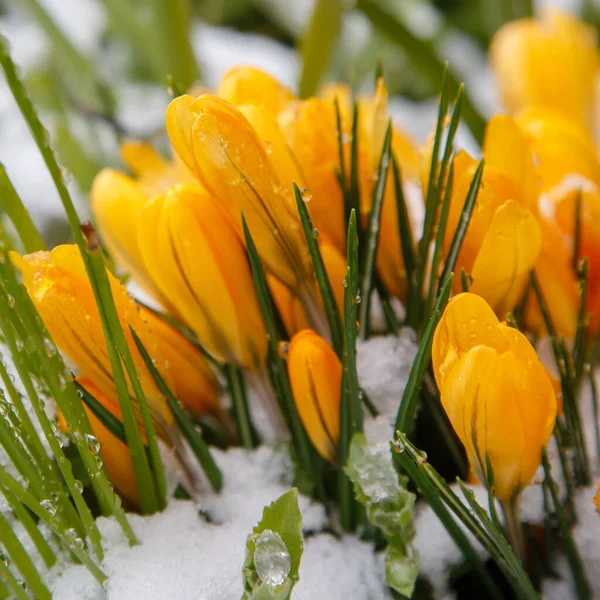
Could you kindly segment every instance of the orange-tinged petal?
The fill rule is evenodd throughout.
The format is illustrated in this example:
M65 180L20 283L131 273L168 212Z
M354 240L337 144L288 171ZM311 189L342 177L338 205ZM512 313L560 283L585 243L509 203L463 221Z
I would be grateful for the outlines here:
M505 104L512 113L527 106L536 105L556 109L588 126L592 126L595 106L595 82L600 62L597 47L597 38L593 28L566 12L545 11L537 19L522 19L510 22L501 28L494 37L490 49L491 62L496 73Z
M248 368L258 368L266 355L267 340L244 248L240 240L224 212L208 193L189 187L172 189L166 196L157 198L146 206L139 216L138 240L147 270L160 290L167 294L183 319L196 334L201 344L217 359Z
M594 504L595 502L597 512L600 514L600 484L597 484L597 492L594 499Z
M512 310L520 298L528 281L530 272L534 267L542 246L542 240L540 227L532 212L514 200L509 200L497 209L487 232L472 269L471 274L473 282L470 291L485 298L496 313L502 317Z
M310 190L311 198L307 205L313 224L320 232L325 233L340 251L345 252L346 240L346 232L344 226L344 203L342 191L336 175L340 168L339 147L335 109L332 101L314 98L303 101L292 102L279 116L279 121L289 145L302 169L305 176L305 185Z
M76 245L62 245L49 252L38 252L23 256L11 251L11 260L21 271L24 283L52 338L60 350L109 398L117 398L105 340L94 296L79 249ZM172 415L137 349L130 331L130 327L135 330L168 385L172 388L172 378L154 339L142 319L132 298L128 296L125 289L111 274L107 273L120 322L132 356L153 417L163 430L162 434L167 435L173 420Z
M179 141L190 139L192 147L192 161L188 166L201 180L209 191L221 202L241 231L241 212L245 217L266 269L290 287L306 284L313 276L299 220L285 203L292 200L283 194L281 184L261 142L245 117L232 105L215 96L205 95L195 100L181 120L180 98L173 101L168 108L167 129L175 150L179 152ZM191 132L183 134L178 130L193 123ZM190 158L185 147L181 156L184 161Z
M572 254L566 247L562 238L555 225L543 218L540 222L542 234L542 249L535 266L535 273L555 327L559 333L568 338L572 338L575 334L578 316L579 300L577 280L572 265L571 258ZM543 328L543 322L535 302L528 312L527 319L531 329Z
M271 275L267 274L267 281L272 297L286 329L288 336L292 336L297 332L304 329L310 328L310 324L300 300L283 284L277 279Z
M522 186L526 205L532 210L537 211L537 202L540 191L539 179L535 171L533 157L526 138L512 118L506 115L496 115L491 118L486 127L483 151L484 153L486 166L504 174Z
M201 353L181 334L150 310L140 307L140 311L142 318L147 324L160 349L162 355L168 364L173 380L175 394L192 414L201 415L208 413L216 414L220 411L219 396L219 383L214 373Z
M336 459L339 436L339 409L342 369L341 361L326 341L311 330L303 330L295 335L290 342L287 361L291 387L300 417L313 444L322 457L332 462Z
M139 506L139 497L137 489L134 470L129 449L126 444L117 438L95 415L88 407L84 406L93 433L100 444L100 457L110 480L119 494L125 498L135 506ZM111 399L105 396L92 382L89 378L81 377L76 380L97 400L116 417L121 421L121 413L117 403ZM144 440L146 435L141 431Z
M265 108L269 112L274 115L285 108L295 97L293 92L267 73L256 68L245 66L237 66L228 71L221 80L216 92L218 96L237 106L246 105L252 105Z

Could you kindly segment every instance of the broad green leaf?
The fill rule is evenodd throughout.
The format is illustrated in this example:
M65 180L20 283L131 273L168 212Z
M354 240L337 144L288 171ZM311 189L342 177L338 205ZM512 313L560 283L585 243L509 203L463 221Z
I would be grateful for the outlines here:
M298 578L299 567L303 549L302 526L302 518L298 505L298 490L293 488L264 509L262 519L247 538L245 563L243 571L244 589L242 600L289 600L292 589Z

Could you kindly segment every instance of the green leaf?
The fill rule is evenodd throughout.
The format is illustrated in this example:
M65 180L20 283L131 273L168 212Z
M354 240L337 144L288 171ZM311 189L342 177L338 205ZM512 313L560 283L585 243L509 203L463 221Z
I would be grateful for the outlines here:
M405 478L399 476L393 467L391 450L387 444L369 444L363 433L356 433L352 439L348 461L345 470L353 483L356 499L364 505L370 523L379 528L389 545L386 554L386 583L407 597L412 595L419 569L419 557L411 544L415 536L414 509L415 495L407 490Z
M423 380L430 363L433 338L437 324L449 299L453 277L451 273L440 295L420 343L398 411L395 426L395 431L407 432L411 426Z
M200 431L196 429L190 415L173 394L155 366L153 361L135 331L129 327L137 347L145 363L157 386L167 401L177 424L187 440L199 463L202 467L214 490L218 492L222 487L222 475L213 459Z
M243 600L287 600L291 597L292 589L299 577L299 568L303 550L302 518L298 505L298 490L293 488L263 509L262 519L247 538L246 547L246 554L243 571L244 589Z
M240 439L242 446L248 449L256 448L260 442L259 437L253 424L248 404L245 385L242 371L234 366L228 365L224 365L222 371L225 377L232 404L232 408Z
M324 72L328 65L330 57L339 37L344 6L344 0L316 0L311 20L300 42L300 51L302 62L302 69L299 87L299 94L301 98L306 98L315 94Z
M312 262L314 267L316 279L318 284L331 334L333 346L339 358L342 354L343 342L342 323L331 284L328 277L318 244L313 234L314 230L309 212L305 203L302 199L301 192L294 181L293 186L297 208L299 214Z
M368 322L371 290L373 285L375 269L375 263L379 238L381 212L391 157L392 124L390 119L385 135L381 152L375 185L373 192L371 208L366 236L366 241L362 264L362 270L363 276L361 284L361 292L363 299L359 309L359 335L362 339L366 339L368 330Z

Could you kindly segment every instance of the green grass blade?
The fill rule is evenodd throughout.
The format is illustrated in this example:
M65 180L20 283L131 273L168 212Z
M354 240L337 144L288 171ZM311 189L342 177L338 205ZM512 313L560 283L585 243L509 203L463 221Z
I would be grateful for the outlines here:
M30 253L46 249L45 243L34 224L30 216L29 212L23 204L12 184L3 165L0 163L0 207L8 216L14 225L18 235L23 245L25 252Z
M448 250L444 267L438 285L440 290L444 286L450 275L454 270L459 253L470 222L479 190L484 166L484 160L482 159L479 164L472 179L455 232Z
M105 427L118 439L125 444L127 444L125 430L121 421L109 411L88 391L79 383L75 382L78 394L85 404Z
M577 268L580 301L575 338L572 352L574 368L574 376L576 384L580 381L582 374L586 356L589 334L589 318L586 312L586 308L588 285L588 277L589 271L587 258L582 258Z
M328 65L332 53L340 35L344 4L343 0L316 0L310 22L300 41L300 51L302 66L299 88L299 97L304 98L315 95L322 77Z
M447 226L447 222L451 201L453 185L453 163L448 172L443 201L440 211L440 216L437 230L431 267L429 286L423 319L424 324L429 317L433 308L437 286L436 283L440 261L443 254L444 244L444 240Z
M453 277L453 273L450 276L442 289L428 324L420 341L419 346L398 411L395 426L395 431L408 432L412 424L420 391L424 377L431 360L431 354L434 332L449 299Z
M555 513L561 538L563 543L566 556L570 566L577 593L578 600L591 600L593 594L586 576L584 567L577 547L572 536L567 518L559 497L556 484L553 479L546 449L542 449L542 463L544 471L544 485L550 492L554 506Z
M161 392L165 397L178 425L183 433L211 484L214 490L218 492L222 487L222 476L216 464L213 459L200 431L196 429L189 414L173 394L156 368L150 356L134 330L130 328L137 347L148 369Z
M381 209L383 202L391 157L392 125L390 120L386 131L379 162L375 187L373 191L372 202L366 237L365 251L362 262L362 274L361 289L362 301L359 307L359 335L360 339L366 339L368 331L368 322L371 292L374 280L376 254L378 245L381 215Z
M4 516L0 513L0 539L10 558L20 572L34 596L37 600L51 600L51 595L47 588L44 584L40 575L29 555L22 545Z
M318 284L331 334L334 349L340 358L342 354L344 341L342 327L342 323L331 284L328 277L318 244L314 236L314 228L306 205L302 198L299 188L294 181L293 186L297 208L299 214L312 262L314 267L316 279Z
M230 365L225 365L222 371L225 377L231 398L234 417L242 446L248 449L252 449L258 446L260 442L259 437L253 424L248 404L243 374L240 370Z
M393 43L403 48L408 58L433 87L437 87L443 75L444 65L440 60L429 42L418 37L387 8L381 0L357 0L356 8L365 14L374 26L378 30ZM477 109L470 98L465 94L463 102L463 113L464 119L476 140L481 144L484 136L486 120ZM452 72L448 70L448 82L451 93L458 89L458 80Z
M350 183L348 193L348 199L346 203L347 218L349 219L351 211L353 208L358 216L357 225L360 237L361 233L360 212L359 161L358 157L359 149L359 143L360 143L358 131L359 119L359 105L355 101L353 111L351 134L350 171Z
M147 435L152 438L153 430L152 424L147 424L147 411L143 411L138 377L121 327L107 277L101 252L89 252L80 227L80 222L60 170L50 146L47 134L40 121L21 81L18 76L4 40L0 38L0 63L14 97L27 123L52 178L64 207L75 241L79 247L94 293L107 345L108 352L133 464L140 497L141 508L144 513L153 513L167 500L159 493L166 489L161 468L156 465L157 489L156 491L143 443L129 395L121 358L129 375L144 418ZM157 445L152 443L148 439L152 454L156 456L157 450L151 450Z
M413 313L418 309L417 305L419 296L419 291L417 288L417 281L418 259L415 248L411 223L402 184L401 173L400 168L392 152L392 170L394 185L401 253L406 274L408 291L406 307L407 307L406 321L409 322Z
M301 468L306 472L311 482L314 482L317 487L317 494L322 497L321 479L317 469L316 452L312 446L299 416L292 393L285 364L279 352L278 345L279 339L273 316L273 307L271 298L268 291L263 267L244 216L242 214L242 223L247 251L254 284L262 315L267 332L271 361L271 369L276 387L279 391L277 398L283 415L291 435Z
M13 595L8 594L3 598L9 598L13 597L19 600L30 600L29 596L21 584L13 574L8 566L8 561L0 560L0 580L6 583L8 588L12 591Z
M342 363L344 372L347 376L348 393L352 434L362 430L362 413L356 361L356 342L357 334L356 327L359 292L358 285L359 271L358 237L356 217L356 213L352 211L349 222L347 242L347 267L344 294L344 338Z
M503 600L504 596L491 576L464 531L455 520L445 503L443 496L439 493L436 485L412 458L405 454L404 446L392 443L394 465L399 472L406 473L417 487L420 493L435 513L464 556L479 576L491 597L497 600Z
M511 582L518 597L534 600L539 600L539 597L517 558L506 541L502 532L495 527L484 509L475 502L472 492L465 488L459 479L458 483L465 492L465 497L471 510L465 506L435 469L426 461L421 452L411 444L405 434L397 432L397 441L391 445L395 452L395 459L410 476L416 475L415 483L421 490L423 482L427 482L426 486L433 489L438 498L451 510L462 523L476 538L489 553L494 561Z

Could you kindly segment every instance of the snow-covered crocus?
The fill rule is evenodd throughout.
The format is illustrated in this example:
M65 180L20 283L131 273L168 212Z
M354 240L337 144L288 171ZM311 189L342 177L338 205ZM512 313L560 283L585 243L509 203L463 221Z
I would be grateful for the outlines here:
M244 247L228 216L209 193L194 186L179 186L147 203L137 216L137 243L146 270L155 285L196 335L205 349L217 359L242 368L257 370L262 368L267 349L267 338Z
M472 276L471 291L485 298L497 315L504 317L511 311L520 298L540 252L542 242L540 228L531 202L519 182L491 164L486 164L475 206L456 264L457 273L463 268ZM463 206L478 163L462 150L454 158L454 174L451 200L445 237L445 245L448 249L460 220ZM459 289L460 283L457 279L455 288Z
M559 111L589 127L593 127L595 114L595 85L600 63L595 29L568 13L554 10L542 12L539 17L517 20L504 25L494 36L490 49L491 60L506 107L513 113L530 106L546 107Z
M341 362L329 344L313 331L308 329L299 332L293 337L289 345L287 360L289 378L296 406L303 424L314 446L322 457L331 462L336 460L341 418L339 414L342 371Z
M38 252L23 256L11 251L11 259L22 273L24 283L52 338L58 347L103 396L118 404L117 395L101 323L93 292L77 245L62 245L49 252ZM193 411L218 412L218 392L217 383L201 355L176 331L170 331L166 324L158 324L146 311L142 314L123 286L111 274L107 273L121 324L154 419L168 438L174 418L137 348L130 332L130 326L134 330L153 359L159 372L176 396Z
M492 468L496 497L505 504L513 503L532 479L540 463L542 449L547 443L553 430L557 409L556 396L551 382L533 347L523 334L499 320L484 299L474 294L464 292L451 299L435 331L432 350L433 367L443 406L455 431L464 445L474 473L483 485L488 483L488 461Z

